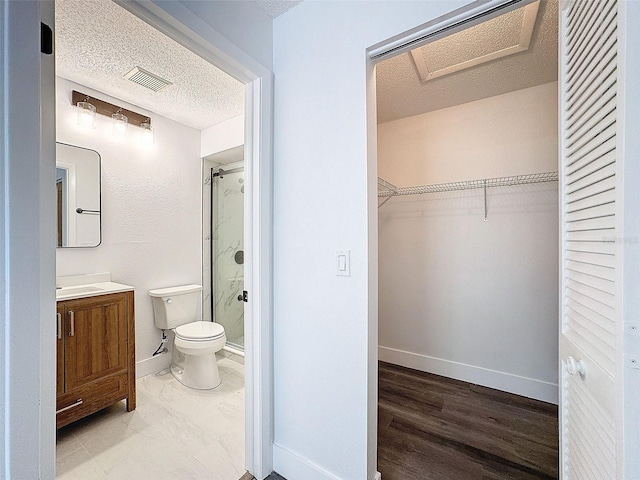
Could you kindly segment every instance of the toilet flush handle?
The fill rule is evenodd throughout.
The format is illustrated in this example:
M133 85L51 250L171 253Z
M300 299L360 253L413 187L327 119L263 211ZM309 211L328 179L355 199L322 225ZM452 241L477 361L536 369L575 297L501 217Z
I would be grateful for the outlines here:
M171 302L172 304L172 299L170 298L169 297L166 301L166 303L170 304Z

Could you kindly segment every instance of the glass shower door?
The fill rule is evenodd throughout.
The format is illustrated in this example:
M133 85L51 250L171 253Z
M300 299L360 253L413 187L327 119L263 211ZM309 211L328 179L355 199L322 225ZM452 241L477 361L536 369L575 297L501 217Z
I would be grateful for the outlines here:
M244 351L244 303L241 298L244 287L244 172L241 168L212 169L212 229L211 233L212 243L212 271L213 296L212 315L214 321L221 324L225 329L228 345Z

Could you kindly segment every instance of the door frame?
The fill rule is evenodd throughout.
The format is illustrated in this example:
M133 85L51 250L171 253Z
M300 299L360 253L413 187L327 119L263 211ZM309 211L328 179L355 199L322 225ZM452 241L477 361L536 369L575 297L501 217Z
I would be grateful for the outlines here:
M368 142L367 174L368 192L368 238L369 252L368 313L368 388L367 392L368 404L367 433L367 478L377 480L382 477L377 470L377 409L378 387L378 212L377 189L377 122L375 65L380 62L457 32L531 3L536 0L477 0L471 3L369 47L366 51L367 136Z
M250 186L245 193L245 236L245 289L250 293L249 302L245 307L245 467L257 478L262 479L272 472L273 417L272 286L272 211L272 123L273 85L272 72L249 56L212 27L204 22L180 3L165 2L162 8L151 2L136 0L112 0L128 11L241 82L245 84L245 179Z

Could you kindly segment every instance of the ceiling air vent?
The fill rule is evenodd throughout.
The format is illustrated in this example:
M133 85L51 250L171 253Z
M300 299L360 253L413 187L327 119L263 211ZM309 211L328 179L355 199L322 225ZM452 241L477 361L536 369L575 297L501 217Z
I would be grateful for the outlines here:
M157 92L173 84L172 83L140 67L136 66L123 77L144 87Z

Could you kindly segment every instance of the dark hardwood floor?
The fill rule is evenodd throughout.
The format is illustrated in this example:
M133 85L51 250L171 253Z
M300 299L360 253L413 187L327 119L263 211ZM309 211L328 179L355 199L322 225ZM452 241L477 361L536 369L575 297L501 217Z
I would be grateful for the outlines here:
M558 479L558 422L556 406L476 385L380 362L379 367L378 467L383 480L505 480Z

